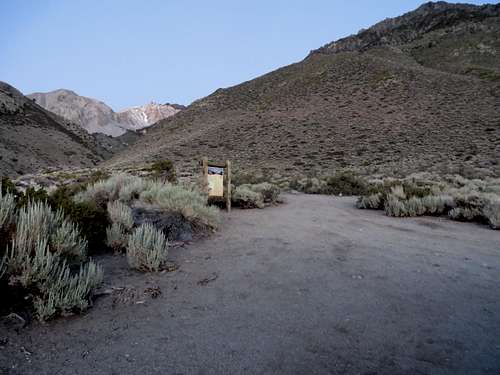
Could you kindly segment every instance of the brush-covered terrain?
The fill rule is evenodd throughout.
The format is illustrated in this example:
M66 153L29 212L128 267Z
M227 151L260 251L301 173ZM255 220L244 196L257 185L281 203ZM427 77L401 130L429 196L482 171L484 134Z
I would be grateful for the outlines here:
M159 122L146 137L108 162L110 166L134 165L160 158L171 158L183 171L193 166L203 155L213 159L232 159L236 165L248 169L262 169L287 175L328 173L339 168L348 167L371 174L405 175L423 170L441 173L460 173L480 176L499 175L500 129L500 5L481 6L429 3L401 17L384 21L367 30L314 51L304 60L231 88L218 90L209 96L195 102L184 111L171 118Z

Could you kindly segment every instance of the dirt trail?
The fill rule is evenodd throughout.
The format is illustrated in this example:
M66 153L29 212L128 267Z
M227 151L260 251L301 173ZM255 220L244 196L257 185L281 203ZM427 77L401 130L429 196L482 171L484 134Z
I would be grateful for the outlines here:
M382 212L355 210L352 199L320 196L290 195L284 205L263 210L235 211L225 217L221 230L209 239L171 251L171 258L180 265L179 270L167 274L143 275L128 270L124 257L106 257L101 260L106 267L108 285L130 287L113 295L101 298L86 315L58 320L45 325L34 324L19 333L0 331L0 338L8 336L8 343L0 347L0 374L265 374L500 374L500 234L485 227L434 218L398 219L385 217ZM153 300L151 293L158 286L163 293Z

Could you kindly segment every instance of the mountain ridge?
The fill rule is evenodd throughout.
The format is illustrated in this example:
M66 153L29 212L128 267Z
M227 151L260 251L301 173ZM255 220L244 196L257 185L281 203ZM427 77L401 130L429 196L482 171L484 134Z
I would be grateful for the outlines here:
M101 133L115 137L125 134L128 131L138 131L150 126L160 120L173 115L181 110L181 106L177 105L151 103L141 106L133 107L116 112L104 102L93 98L82 96L71 90L65 89L59 89L48 92L38 92L26 95L43 108L79 125L90 133Z
M219 89L207 97L197 100L176 116L161 121L141 141L104 164L113 166L141 163L159 158L169 158L184 168L196 169L196 161L203 156L222 160L230 158L243 169L264 169L284 174L305 174L330 173L339 168L352 168L370 173L408 173L426 170L457 172L464 168L485 170L500 175L497 157L500 153L500 84L500 19L496 14L499 5L481 6L445 4L440 2L421 7L398 18L377 23L376 29L385 30L383 25L399 24L394 36L394 42L332 53L320 48L321 53L311 53L304 60L281 68L257 78L226 89ZM399 43L406 21L410 33L418 36ZM468 17L483 11L487 13L489 17ZM438 12L439 21L434 19L434 9L446 9ZM413 24L421 16L424 23ZM373 30L360 34L370 36ZM429 27L435 22L441 26Z

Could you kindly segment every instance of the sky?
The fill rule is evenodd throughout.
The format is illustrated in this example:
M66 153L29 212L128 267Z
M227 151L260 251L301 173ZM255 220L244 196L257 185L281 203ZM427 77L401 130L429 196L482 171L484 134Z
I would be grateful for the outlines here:
M103 101L116 110L151 102L188 104L221 88L232 86L259 76L280 67L302 60L312 50L337 39L357 32L385 18L399 15L420 6L423 1L405 0L255 0L249 1L219 0L0 0L0 79L16 87L25 94L65 88ZM485 2L469 0L468 3L480 4Z

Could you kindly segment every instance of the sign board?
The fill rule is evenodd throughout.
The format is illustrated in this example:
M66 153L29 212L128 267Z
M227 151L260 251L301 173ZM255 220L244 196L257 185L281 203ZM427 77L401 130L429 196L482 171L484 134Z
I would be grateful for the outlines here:
M222 197L224 196L223 181L223 175L217 174L209 174L208 177L208 192L209 196Z
M226 195L226 204L228 211L230 211L231 205L231 175L230 170L231 170L229 161L223 164L209 163L207 158L202 159L203 171L203 175L205 184L207 191L209 197L224 197L224 180L227 184Z

